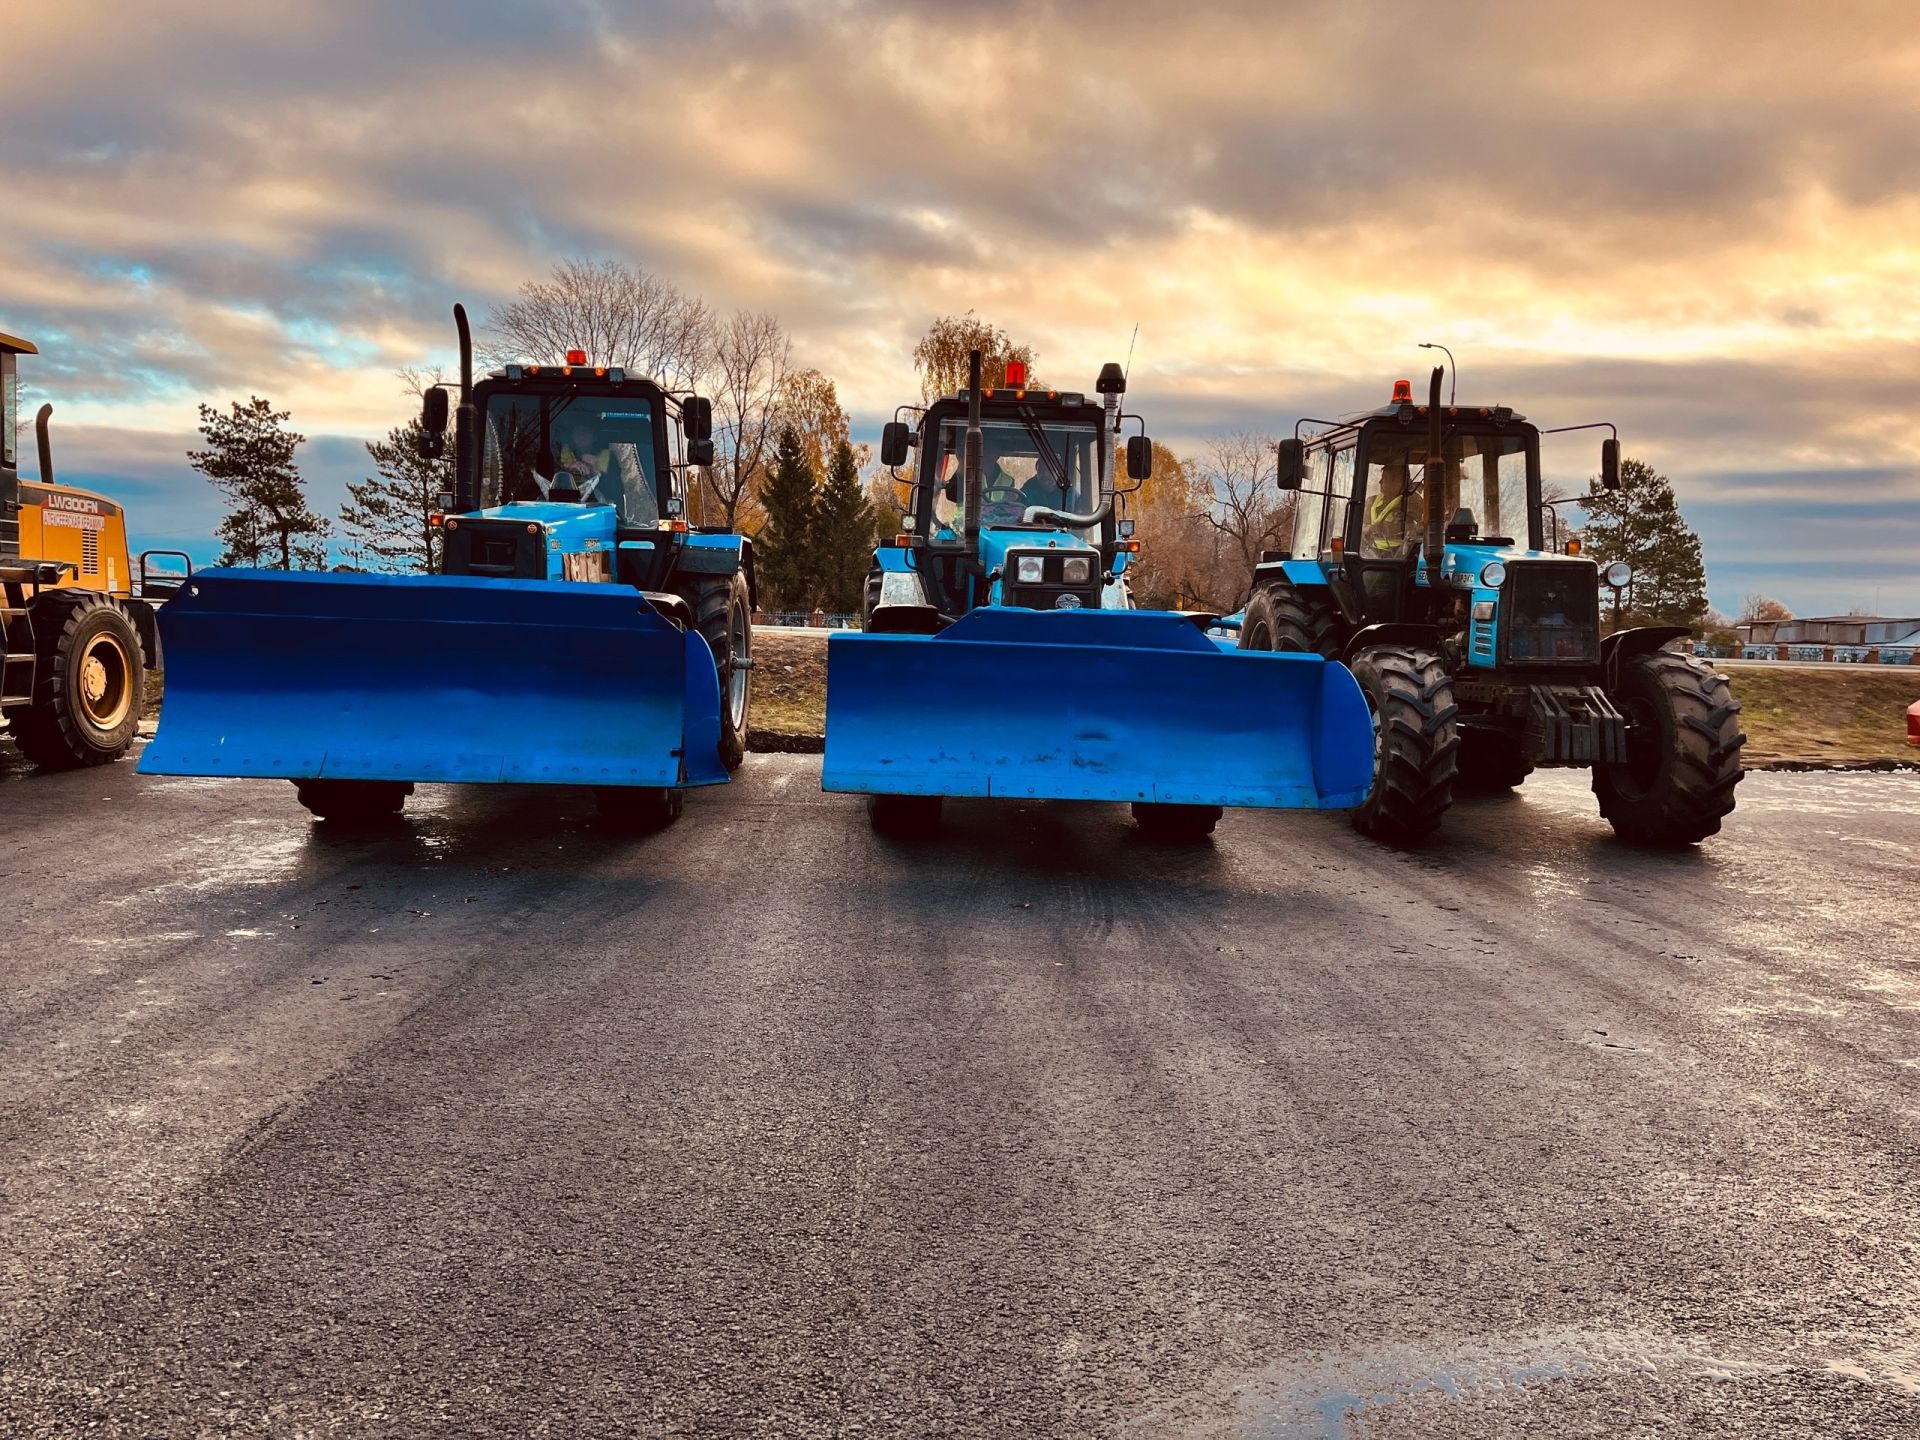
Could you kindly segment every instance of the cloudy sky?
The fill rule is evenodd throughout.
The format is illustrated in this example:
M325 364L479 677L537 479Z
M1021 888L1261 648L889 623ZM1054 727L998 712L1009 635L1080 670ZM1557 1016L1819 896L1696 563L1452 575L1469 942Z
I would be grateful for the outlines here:
M1139 330L1131 400L1177 450L1226 430L1287 431L1295 418L1373 405L1444 342L1460 360L1462 401L1512 403L1543 424L1613 419L1633 454L1669 474L1706 545L1713 600L1728 611L1757 588L1808 614L1866 607L1920 615L1920 44L1911 0L1632 0L1147 4L543 0L288 4L257 0L15 0L0 23L0 327L40 343L27 398L54 400L63 479L112 490L133 505L137 539L210 549L211 491L185 464L197 403L260 393L293 411L320 506L364 470L360 442L405 418L396 369L450 359L452 301L482 314L563 256L614 256L663 274L718 306L773 309L794 335L797 360L833 375L863 434L916 391L910 348L933 315L973 308L1036 347L1050 377L1091 376ZM1592 466L1586 440L1546 458L1571 480Z

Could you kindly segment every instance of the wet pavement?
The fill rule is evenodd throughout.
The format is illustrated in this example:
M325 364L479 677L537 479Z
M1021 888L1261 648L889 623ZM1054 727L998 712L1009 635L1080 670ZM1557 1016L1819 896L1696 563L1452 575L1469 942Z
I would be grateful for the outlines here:
M1909 1435L1920 1432L1920 936L1920 775L1750 775L1725 834L1691 854L1642 853L1612 841L1579 774L1538 774L1518 797L1462 803L1426 852L1378 849L1333 816L1231 813L1211 845L1165 850L1140 841L1119 807L960 803L939 839L907 846L872 837L856 799L819 794L817 758L754 755L733 787L694 796L677 828L641 842L603 836L584 792L422 790L398 830L348 835L310 822L285 784L0 771L5 990L0 1059L0 1433L367 1435Z

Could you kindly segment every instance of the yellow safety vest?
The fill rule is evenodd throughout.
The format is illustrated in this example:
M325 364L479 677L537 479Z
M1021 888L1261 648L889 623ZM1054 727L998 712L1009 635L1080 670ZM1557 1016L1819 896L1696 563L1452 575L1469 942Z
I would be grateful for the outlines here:
M1376 529L1386 525L1399 518L1404 509L1405 492L1396 496L1377 494L1369 501L1369 527ZM1374 535L1371 540L1377 551L1386 552L1396 551L1401 547L1402 537L1395 535Z

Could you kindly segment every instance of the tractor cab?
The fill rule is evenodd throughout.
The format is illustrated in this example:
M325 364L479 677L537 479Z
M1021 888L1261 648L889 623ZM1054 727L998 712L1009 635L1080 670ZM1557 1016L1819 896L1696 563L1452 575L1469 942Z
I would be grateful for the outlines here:
M1481 670L1593 666L1599 659L1599 590L1603 577L1591 561L1545 549L1539 429L1509 407L1415 406L1409 381L1400 381L1389 406L1329 423L1309 440L1283 442L1281 485L1298 491L1292 548L1281 567L1303 583L1327 587L1350 634L1376 626L1436 626L1463 666ZM1617 484L1617 447L1609 440L1602 453L1602 483Z
M1094 397L1028 386L1024 365L1010 363L1005 387L982 388L977 382L926 407L903 407L917 422L897 418L884 428L881 459L896 478L916 450L908 512L895 547L881 547L869 585L865 618L870 626L929 630L983 605L1036 609L1130 609L1123 576L1133 547L1115 513L1114 453L1122 419L1119 408L1126 381L1118 365L1104 367ZM1142 433L1127 441L1128 478L1137 484L1150 476L1151 444Z
M712 461L711 403L614 367L590 365L584 351L573 350L564 365L508 364L471 385L457 436L453 513L444 519L445 573L521 578L621 581L658 591L689 548L700 547L684 517L690 467ZM443 453L448 404L444 390L429 391L423 421L429 453Z

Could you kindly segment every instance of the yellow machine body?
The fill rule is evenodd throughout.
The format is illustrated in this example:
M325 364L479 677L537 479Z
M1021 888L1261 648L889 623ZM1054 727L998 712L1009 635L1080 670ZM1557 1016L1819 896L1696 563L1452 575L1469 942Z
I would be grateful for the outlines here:
M132 598L134 584L124 511L118 503L96 493L60 484L44 484L22 480L20 487L20 555L72 567L63 571L56 587L95 590L121 599Z

